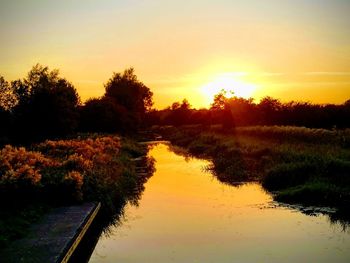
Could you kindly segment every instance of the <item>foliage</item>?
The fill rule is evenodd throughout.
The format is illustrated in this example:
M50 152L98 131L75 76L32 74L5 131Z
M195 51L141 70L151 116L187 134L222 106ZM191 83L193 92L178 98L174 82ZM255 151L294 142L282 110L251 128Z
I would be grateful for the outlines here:
M105 85L105 94L100 98L88 99L84 105L80 105L80 99L73 85L65 79L60 77L58 70L51 70L46 66L36 64L29 72L26 78L16 80L9 83L0 75L0 120L1 124L0 133L0 146L8 142L17 143L28 143L40 141L46 139L61 138L73 134L78 130L84 132L105 132L134 133L139 128L145 125L146 113L150 111L153 104L152 93L149 88L139 81L132 68L127 69L122 73L114 73Z
M296 127L280 127L276 126L270 127L240 127L230 132L224 131L219 127L187 126L177 128L167 126L156 128L157 132L161 133L165 139L169 139L172 143L186 148L193 155L212 159L212 164L207 168L214 172L218 179L225 183L234 184L249 181L260 181L267 190L274 192L277 200L310 204L315 204L339 206L348 206L350 199L350 166L349 131L334 131ZM308 197L314 193L314 197Z
M261 139L285 141L291 141L309 143L316 143L329 144L333 143L337 145L340 145L345 147L350 145L350 130L348 129L339 130L337 129L332 130L301 127L291 126L277 126L261 126L239 127L235 130L235 133L241 135L261 138Z
M11 86L1 75L0 77L0 147L5 144L9 141L10 127L12 123L12 119L11 108L15 105L16 101L16 99L12 91Z
M129 116L123 116L128 117L133 121L136 129L140 125L142 120L144 116L151 108L153 103L152 100L152 96L153 94L148 87L138 80L133 68L129 68L122 73L114 73L112 77L108 81L105 85L105 93L104 98L109 98L113 100L115 104L120 106L124 108L126 112L128 112Z
M39 144L35 147L35 151L29 151L22 147L18 148L10 145L5 146L1 151L0 160L0 186L3 191L7 193L23 195L24 192L31 191L39 195L47 195L47 197L57 198L48 189L54 190L55 194L64 194L61 200L74 200L78 201L83 199L83 184L85 176L98 176L93 173L101 167L113 165L114 156L118 154L120 147L120 141L118 137L100 137L102 138L79 140L65 140L53 141L49 140Z
M84 132L120 132L128 130L128 126L130 126L126 117L128 114L127 110L123 107L117 104L110 98L96 98L94 99L89 99L80 109L80 130Z
M165 121L171 123L172 123L177 126L180 125L188 124L191 111L190 110L191 106L187 100L185 98L181 103L179 102L174 102L171 107L171 110L168 115L165 116Z
M12 108L13 108L16 103L16 98L13 92L12 93L11 85L5 80L3 76L0 76L0 110L8 111Z
M292 187L279 192L275 197L275 199L282 202L293 203L305 204L312 205L318 205L321 203L325 205L337 207L341 209L345 209L348 213L348 203L350 199L349 191L341 187L322 181L312 181L314 182L309 182ZM349 216L346 217L349 218Z
M65 79L60 77L57 70L50 71L48 67L44 67L38 64L31 69L25 79L12 82L12 88L17 100L17 104L12 108L13 114L14 124L12 128L12 134L15 140L24 142L66 135L71 133L77 128L78 114L78 109L79 97L73 85Z
M152 100L152 92L143 83L138 80L133 68L129 68L122 73L114 73L105 85L105 93L103 97L88 100L80 109L80 130L84 132L118 132L124 134L134 133L138 128L145 125L146 112L150 111L153 103Z
M16 187L21 187L21 185L38 185L42 179L41 171L46 167L56 166L56 162L45 157L39 152L28 151L23 147L17 148L10 145L6 145L0 152L0 175L1 173L0 184L1 186L8 185L13 185Z
M226 93L220 93L215 96L210 109L197 109L189 108L180 121L175 118L168 118L176 113L177 109L173 107L169 107L163 110L152 112L153 125L172 125L177 126L181 125L196 124L206 125L213 124L221 124L224 130L228 130L235 127L263 125L268 126L278 125L293 126L304 126L314 128L325 128L329 129L350 127L350 105L349 100L341 105L326 104L326 105L313 104L306 102L294 102L294 101L283 103L277 99L266 97L262 99L259 103L255 103L252 98L247 99L236 97L226 97Z
M23 147L5 146L0 153L0 204L8 210L0 220L0 226L5 226L0 232L0 243L21 236L33 219L20 212L22 210L31 213L42 206L46 209L53 206L64 205L86 201L100 201L102 205L102 216L112 220L120 209L128 201L136 203L144 189L143 185L153 172L153 159L143 157L141 165L148 171L142 177L136 173L136 163L130 159L145 155L147 149L131 140L122 140L117 136L84 135L75 139L65 140L50 140L34 145L30 151ZM7 225L9 218L19 218L16 222ZM43 214L39 211L38 215Z
M295 186L303 184L309 180L317 171L317 163L311 163L307 161L300 162L284 163L278 164L269 170L264 178L263 183L264 187L270 190L277 190L284 189Z

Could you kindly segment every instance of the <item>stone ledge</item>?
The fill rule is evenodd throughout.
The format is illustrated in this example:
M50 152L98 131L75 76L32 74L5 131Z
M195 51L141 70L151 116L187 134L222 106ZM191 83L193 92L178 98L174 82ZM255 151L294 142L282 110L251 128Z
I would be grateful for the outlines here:
M7 248L0 253L1 262L27 262L31 263L42 262L67 262L94 219L100 208L100 203L84 203L84 204L77 206L62 207L53 209L50 213L44 216L41 221L31 226L29 233L25 238L15 241Z

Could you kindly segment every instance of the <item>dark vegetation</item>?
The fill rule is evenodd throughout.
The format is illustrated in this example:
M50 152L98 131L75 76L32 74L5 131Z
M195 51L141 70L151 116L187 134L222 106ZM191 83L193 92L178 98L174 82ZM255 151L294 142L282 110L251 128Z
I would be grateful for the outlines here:
M154 128L166 138L174 144L188 149L190 153L196 156L210 158L214 164L210 168L221 182L235 184L250 181L260 181L264 188L273 192L276 200L285 202L312 205L323 205L337 207L350 207L350 130L338 131L292 127L243 127L230 130L222 130L221 126L203 128L203 126L185 126L178 128L164 126Z
M36 65L31 69L26 78L9 83L0 76L0 204L2 208L0 215L0 247L8 245L11 240L19 238L26 234L28 227L50 209L57 206L75 204L87 201L99 201L103 204L100 216L110 223L114 222L126 202L137 202L143 190L143 185L153 171L153 160L146 157L147 151L146 146L141 146L132 138L143 125L144 116L152 105L152 94L146 86L138 80L132 68L126 70L122 73L114 73L105 86L106 92L101 98L90 99L82 106L78 94L72 84L65 79L60 77L57 70L50 71L47 67ZM137 171L137 166L143 166L142 177ZM128 136L108 135L112 132ZM144 157L137 162L132 160L138 157Z
M134 137L141 130L146 130L153 125L164 126L156 130L174 143L188 149L192 154L213 159L212 170L222 182L233 183L254 180L260 181L266 189L275 193L275 198L281 201L349 207L350 197L350 141L349 137L350 117L350 100L340 105L322 105L300 102L283 103L268 96L257 103L251 99L229 98L222 93L216 96L210 109L194 109L187 100L173 103L171 107L161 110L152 109L152 91L136 78L133 68L127 69L122 73L114 73L106 83L104 96L92 98L82 103L76 90L70 82L60 76L57 70L50 71L48 67L35 65L25 78L9 82L0 76L0 143L2 154L0 158L0 200L2 207L0 214L0 246L23 235L29 224L36 220L52 206L95 200L102 201L104 213L112 220L127 201L136 202L143 190L143 184L148 177L137 176L136 163L131 159L144 155L146 150L125 137ZM105 158L91 160L81 149L103 136L120 142L119 150L109 151L107 144L99 150ZM152 161L146 158L141 165L152 173ZM110 133L124 135L122 140L105 135Z
M306 102L295 102L293 101L285 103L270 97L263 98L259 103L255 103L253 99L247 99L235 97L227 98L224 93L216 95L210 109L193 109L186 99L182 103L176 102L172 104L172 106L162 110L149 112L148 120L150 124L157 125L170 125L177 126L195 124L206 126L218 124L222 125L226 128L230 128L244 126L253 126L262 125L269 126L273 125L294 126L300 126L312 128L322 128L329 129L350 127L350 99L340 105L328 104L324 105L314 104Z
M132 134L144 126L145 115L150 109L152 105L152 91L138 80L132 68L126 70L122 73L114 73L105 85L105 94L100 98L91 98L83 105L75 88L70 82L60 76L57 70L50 71L49 68L38 64L31 69L26 78L13 81L10 83L0 76L0 146L7 143L18 144L27 144L53 138L60 138L80 132L98 132L128 134Z
M111 223L127 201L136 204L143 190L143 185L153 172L153 160L146 157L147 149L134 141L126 138L121 141L117 136L101 136L90 134L75 139L66 140L48 141L38 144L34 144L30 150L8 146L2 149L0 159L0 171L2 175L0 179L0 202L2 209L0 213L0 244L5 245L10 241L25 234L28 226L33 222L39 219L42 214L52 207L75 204L88 201L98 201L102 203L102 215ZM141 165L145 171L142 176L136 172L137 166ZM143 156L141 164L131 160Z
M0 146L7 143L18 144L25 144L46 139L60 138L80 132L100 132L125 134L129 135L153 125L171 125L175 126L188 125L197 125L208 126L218 124L222 125L225 129L244 126L267 125L300 126L312 128L343 129L350 126L350 99L340 105L328 104L322 105L305 102L288 102L284 103L271 97L265 97L258 104L254 100L235 97L228 97L223 92L216 95L210 109L194 109L186 99L181 102L174 102L172 106L162 110L152 110L152 91L138 80L132 68L126 70L122 73L113 73L112 77L105 83L105 94L99 98L92 98L82 104L75 88L70 82L60 76L57 70L50 71L49 68L38 64L31 69L26 78L8 82L0 75Z

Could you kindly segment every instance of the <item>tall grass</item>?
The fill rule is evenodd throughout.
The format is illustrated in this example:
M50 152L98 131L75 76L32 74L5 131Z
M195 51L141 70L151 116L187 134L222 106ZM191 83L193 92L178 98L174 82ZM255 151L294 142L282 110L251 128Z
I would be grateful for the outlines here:
M332 144L336 144L340 146L346 147L350 147L350 129L345 129L341 130L337 129L332 130L324 129L319 129L302 127L290 126L250 126L246 127L237 127L234 131L236 135L249 136L262 138L272 140L291 141L296 142L313 143ZM212 130L216 132L222 132L221 126L212 126Z
M224 131L216 126L205 129L199 126L185 126L180 128L168 127L161 127L156 130L175 144L186 148L192 154L197 156L206 157L212 160L212 165L209 167L220 180L226 183L233 184L244 181L259 181L268 190L273 192L276 199L291 202L305 203L317 203L321 205L346 206L350 204L350 165L349 130L335 130L311 129L300 127L280 127L276 126L268 127L262 126L242 127L229 131ZM310 196L314 191L314 196Z

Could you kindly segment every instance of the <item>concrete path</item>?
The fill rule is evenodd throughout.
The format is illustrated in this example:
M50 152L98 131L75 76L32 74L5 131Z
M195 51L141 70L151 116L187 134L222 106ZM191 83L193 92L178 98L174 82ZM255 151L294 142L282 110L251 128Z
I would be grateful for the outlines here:
M0 253L0 262L27 262L31 263L44 262L50 263L63 262L67 262L96 215L100 207L100 203L86 203L82 205L57 208L53 210L48 214L39 222L31 227L28 236L22 239L16 241L9 247Z

